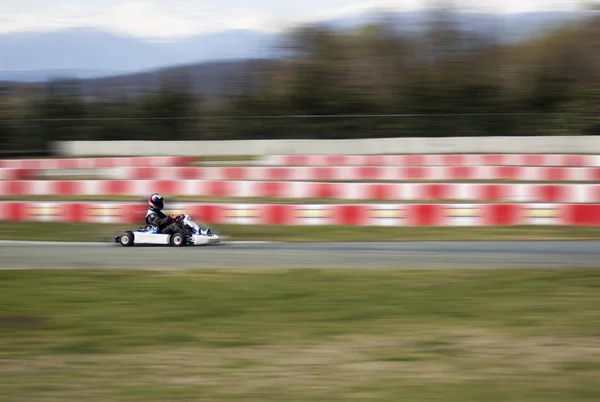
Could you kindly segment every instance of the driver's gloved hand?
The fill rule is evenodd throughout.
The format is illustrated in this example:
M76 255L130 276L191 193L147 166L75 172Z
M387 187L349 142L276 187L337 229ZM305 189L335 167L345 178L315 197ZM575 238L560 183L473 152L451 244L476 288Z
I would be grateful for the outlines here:
M182 221L185 217L185 215L181 214L180 215L172 214L171 217L172 221L177 222L178 222Z

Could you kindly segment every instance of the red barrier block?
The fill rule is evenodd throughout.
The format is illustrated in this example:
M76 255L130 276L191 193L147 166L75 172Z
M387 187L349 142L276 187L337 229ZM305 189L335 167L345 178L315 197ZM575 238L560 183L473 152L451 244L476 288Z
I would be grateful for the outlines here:
M596 202L600 202L600 185L590 185L588 192L589 197L587 201L590 202L594 203Z
M519 180L523 178L523 174L524 170L518 166L496 166L496 179L509 180Z
M148 206L143 204L124 204L122 207L122 218L124 222L131 223L139 223L140 226L145 226L144 220Z
M379 200L391 200L396 199L396 195L394 191L394 186L389 184L381 183L383 184L371 184L366 186L366 199Z
M222 197L226 197L231 196L231 189L232 183L225 181L212 181L207 183L206 187L208 190L207 196Z
M561 206L564 218L563 224L567 225L582 226L600 226L600 205L594 204L566 204Z
M504 164L506 159L505 155L499 154L484 154L486 155L482 155L483 165L493 166L494 165L502 165Z
M423 195L425 200L441 200L449 198L449 192L450 186L443 184L423 184Z
M99 158L94 160L95 169L96 168L110 168L115 167L119 165L119 160L116 158Z
M155 182L156 190L155 192L157 192L161 194L176 194L177 192L177 181L171 180L163 180Z
M422 166L426 164L426 156L424 155L418 155L408 154L410 155L406 155L405 161L405 165L408 166Z
M407 180L426 180L430 178L426 176L428 171L425 167L415 166L409 166L407 167L401 167L399 170L399 178Z
M21 164L21 168L26 169L32 169L36 170L42 168L42 160L37 160L34 159L30 160L23 160Z
M526 154L528 155L523 155L522 159L522 163L526 166L543 166L544 164L544 155L536 154Z
M74 181L57 181L53 183L53 190L51 190L52 194L65 195L78 195L79 193L77 190L78 182Z
M120 165L125 166L133 166L137 167L150 166L152 165L152 157L136 157L138 158L130 157L132 158L127 158L127 163L120 163Z
M201 176L202 170L197 168L191 167L182 167L179 171L179 172L181 179L186 180L195 180L203 178Z
M587 155L564 155L563 158L563 165L566 166L580 167L587 166L588 164Z
M292 177L292 170L289 168L281 168L277 167L269 170L269 179L272 180L276 180L283 181L290 180Z
M600 168L588 168L587 175L587 180L592 181L600 181Z
M15 169L13 172L13 179L19 180L23 180L30 179L34 176L32 169Z
M319 198L323 199L340 198L341 194L339 190L340 185L333 183L308 183L309 193L309 198Z
M341 166L346 165L347 157L344 155L328 155L324 157L324 164L328 166Z
M131 185L132 181L126 180L110 180L106 182L105 187L104 186L107 195L126 195L129 193L127 188Z
M289 187L287 183L283 182L258 182L258 193L253 195L257 197L278 198L284 198L288 196L287 191Z
M27 203L21 202L8 202L4 204L4 214L5 220L10 221L25 221L27 217Z
M521 217L522 205L518 204L491 204L482 206L483 209L482 226L503 226L518 225L522 224Z
M57 164L57 168L65 170L66 169L77 169L78 167L78 160L76 159L58 159Z
M263 220L262 224L271 225L290 225L293 221L294 206L288 205L283 204L281 205L265 205L262 212Z
M315 180L331 180L335 178L335 172L333 168L329 167L316 167L311 169L311 177Z
M79 203L70 203L66 204L62 204L62 211L61 215L64 222L77 223L82 222L86 222L87 218L86 210L85 204Z
M7 195L25 195L29 194L29 187L27 182L23 181L10 181L5 183L5 190Z
M247 178L247 173L248 169L237 167L229 167L223 169L223 179L228 180L246 180Z
M440 165L455 166L461 166L465 165L466 161L466 155L456 154L442 154L444 155L440 155Z
M149 180L154 179L158 177L159 171L157 168L149 167L142 167L138 168L130 168L130 177L128 177L132 179L143 180Z
M548 167L542 169L541 176L541 181L564 181L569 180L568 176L570 171L569 168L561 167Z
M383 171L381 167L377 166L361 166L357 168L357 177L354 179L361 180L379 180L383 179Z
M285 164L292 166L304 166L308 164L309 163L309 159L307 155L290 155L286 156L286 162Z
M367 155L365 158L364 163L365 165L376 166L380 166L385 165L385 156L381 155ZM342 164L339 165L343 165L343 162Z
M484 184L478 187L478 191L476 196L478 200L493 201L504 201L507 197L506 190L510 187L499 184Z
M438 226L443 224L443 206L435 204L416 204L407 206L408 220L408 226Z
M174 166L191 166L194 162L194 158L190 157L173 157L172 164Z
M204 204L191 207L191 218L197 222L201 222L209 224L218 223L222 223L223 219L222 213L223 207L219 205L214 205Z
M475 169L470 166L450 166L449 178L453 180L470 180L474 178Z
M363 205L341 205L337 206L333 206L333 221L335 225L351 225L349 226L366 225L368 222L368 207Z
M566 189L564 186L556 185L539 185L535 193L536 195L536 199L531 201L542 202L549 202L551 203L564 201L567 195L566 193Z

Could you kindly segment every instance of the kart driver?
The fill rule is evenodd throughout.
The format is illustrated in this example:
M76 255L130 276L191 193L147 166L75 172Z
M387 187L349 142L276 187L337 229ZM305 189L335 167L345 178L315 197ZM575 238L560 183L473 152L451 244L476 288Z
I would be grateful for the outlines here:
M164 199L159 193L154 193L147 199L150 207L146 214L146 218L145 219L147 224L156 227L159 233L168 234L174 234L178 232L183 232L189 234L191 234L189 229L183 224L184 215L174 215L168 216L162 212L164 205ZM202 234L210 234L210 229L202 230Z

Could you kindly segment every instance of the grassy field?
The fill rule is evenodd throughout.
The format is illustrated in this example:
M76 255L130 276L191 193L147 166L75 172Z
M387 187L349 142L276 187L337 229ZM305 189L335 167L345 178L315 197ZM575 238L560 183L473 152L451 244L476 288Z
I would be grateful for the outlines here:
M231 162L252 161L259 161L263 159L263 157L259 155L217 155L213 156L199 156L194 158L198 162Z
M600 270L545 271L509 270L497 271L326 271L314 270L268 271L122 271L0 271L0 360L0 399L14 401L284 401L445 401L575 402L600 400Z
M301 242L320 241L381 241L464 240L476 241L497 240L575 240L600 239L600 227L541 226L489 227L368 227L334 226L232 225L210 225L214 232L219 234L227 240L249 241L247 240L263 241ZM0 222L0 240L76 241L111 241L121 231L135 229L141 225L129 224L48 223L36 222Z

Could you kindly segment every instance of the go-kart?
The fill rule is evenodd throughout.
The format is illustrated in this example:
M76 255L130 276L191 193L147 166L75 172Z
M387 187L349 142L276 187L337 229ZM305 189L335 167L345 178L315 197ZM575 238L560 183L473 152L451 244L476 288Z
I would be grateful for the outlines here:
M183 225L187 230L171 234L158 233L157 227L151 226L141 227L134 231L126 231L115 237L115 243L119 243L125 247L136 245L168 245L178 247L189 245L203 245L219 243L220 239L218 235L212 233L209 229L203 230L187 215L183 215L181 221Z

